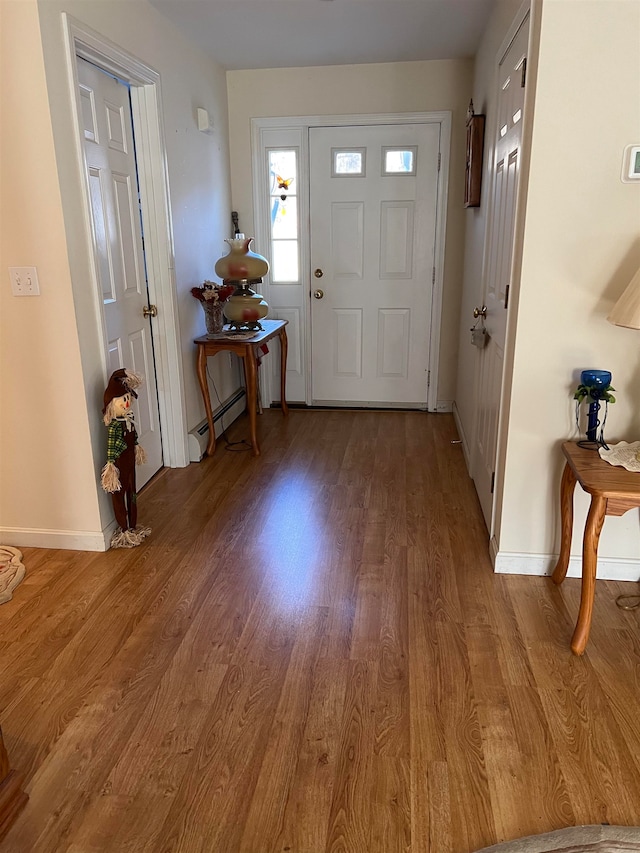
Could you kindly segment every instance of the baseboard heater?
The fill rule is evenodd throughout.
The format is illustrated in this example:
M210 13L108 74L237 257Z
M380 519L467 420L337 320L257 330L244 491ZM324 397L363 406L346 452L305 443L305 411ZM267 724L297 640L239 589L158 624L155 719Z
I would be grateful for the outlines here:
M214 414L214 427L216 438L222 433L223 427L221 420L225 414L236 408L231 417L225 426L229 426L242 412L245 407L245 389L240 387ZM189 458L190 462L198 462L202 460L209 441L209 426L206 418L188 433L188 440Z

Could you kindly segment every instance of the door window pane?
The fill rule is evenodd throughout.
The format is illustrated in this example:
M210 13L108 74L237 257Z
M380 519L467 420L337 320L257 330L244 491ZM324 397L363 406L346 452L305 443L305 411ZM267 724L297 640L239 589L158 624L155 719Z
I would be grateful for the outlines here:
M299 282L298 245L297 241L289 240L274 240L272 243L272 257L271 278L274 283L291 282Z
M271 218L273 239L296 239L298 234L297 221L297 197L287 197L285 201L278 197L272 197Z
M365 162L366 148L361 148L347 150L332 148L332 177L340 177L345 176L352 177L365 176Z
M270 226L271 234L271 282L276 283L296 283L300 282L299 259L299 211L297 195L297 149L268 150L269 180Z
M383 175L416 175L416 170L417 148L415 146L405 148L383 147Z

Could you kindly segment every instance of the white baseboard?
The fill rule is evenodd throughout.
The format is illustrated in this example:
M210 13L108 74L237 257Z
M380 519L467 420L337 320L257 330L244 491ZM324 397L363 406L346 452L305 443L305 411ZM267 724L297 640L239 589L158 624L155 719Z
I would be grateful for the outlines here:
M557 555L531 554L512 552L495 552L495 540L491 541L491 555L496 573L530 575L546 576L552 573L557 561ZM598 557L597 578L605 580L626 581L636 582L640 580L640 560L625 558L604 558ZM581 577L581 555L570 556L567 577Z
M102 552L108 550L112 533L115 528L115 522L104 531L74 531L10 528L4 527L0 528L0 543L19 548L26 547Z

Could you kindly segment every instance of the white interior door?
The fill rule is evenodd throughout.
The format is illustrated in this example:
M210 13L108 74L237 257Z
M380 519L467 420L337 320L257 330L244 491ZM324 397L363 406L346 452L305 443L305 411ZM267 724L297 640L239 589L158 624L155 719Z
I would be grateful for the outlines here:
M485 348L479 351L477 410L473 465L473 476L487 526L491 530L499 416L504 357L507 311L512 289L513 246L517 192L519 183L529 22L528 13L498 66L498 83L497 120L494 144L493 180L488 225L488 239L485 268L483 277L484 301L487 310L485 322L489 335L489 341Z
M393 405L426 408L427 402L432 295L435 272L435 246L440 130L437 124L309 128L311 255L311 348L312 400L317 404Z
M77 60L85 156L91 200L91 209L100 295L102 302L109 374L120 367L126 367L143 375L145 380L134 406L139 442L147 452L147 463L137 468L136 481L138 489L163 465L158 409L158 397L151 331L151 317L145 317L142 310L149 306L141 228L134 144L128 86L78 56Z

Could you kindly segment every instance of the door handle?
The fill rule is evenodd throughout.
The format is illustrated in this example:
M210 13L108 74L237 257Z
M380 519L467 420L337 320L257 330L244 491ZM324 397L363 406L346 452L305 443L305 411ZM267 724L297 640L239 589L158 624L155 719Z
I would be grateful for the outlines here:
M324 291L320 289L316 289L313 294L315 299L322 299L324 296Z
M158 314L158 310L156 305L151 304L148 306L144 305L142 313L145 318L152 317L156 317Z
M316 268L314 272L314 276L317 278L319 278L323 277L323 270L319 268Z
M486 318L487 314L487 308L484 304L481 308L475 307L473 311L473 317L477 320L479 317Z

